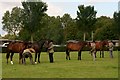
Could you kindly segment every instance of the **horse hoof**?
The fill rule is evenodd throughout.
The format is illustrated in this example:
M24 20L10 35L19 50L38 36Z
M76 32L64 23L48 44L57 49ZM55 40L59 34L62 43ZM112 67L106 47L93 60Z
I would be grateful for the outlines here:
M13 65L13 61L11 61L12 66Z
M37 62L34 63L37 64Z

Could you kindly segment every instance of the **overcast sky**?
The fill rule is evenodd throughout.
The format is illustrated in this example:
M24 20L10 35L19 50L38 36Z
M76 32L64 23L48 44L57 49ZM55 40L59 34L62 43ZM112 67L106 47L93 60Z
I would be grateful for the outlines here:
M90 5L93 6L94 6L94 7L97 12L97 17L103 16L107 16L112 18L114 13L114 12L118 11L118 1L120 0L42 0L44 3L45 1L48 6L48 8L47 12L49 16L62 16L66 13L70 14L72 18L76 18L77 16L76 11L77 13L78 7L78 5L82 5L84 4L86 6ZM0 34L2 35L6 34L6 32L2 30L2 17L6 11L7 10L11 11L12 8L16 6L18 6L22 8L21 1L23 0L0 0Z

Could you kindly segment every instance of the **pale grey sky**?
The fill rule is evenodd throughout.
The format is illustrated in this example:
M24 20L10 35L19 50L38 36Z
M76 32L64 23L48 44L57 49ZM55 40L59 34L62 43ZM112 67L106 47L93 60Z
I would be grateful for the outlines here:
M118 11L118 1L120 0L42 0L42 1L47 3L48 7L48 8L47 12L49 16L63 16L63 14L67 13L71 15L72 18L76 18L77 16L76 11L77 13L78 7L78 5L80 5L84 4L86 6L90 5L93 6L94 6L94 7L97 12L97 17L103 16L107 16L112 18L115 11ZM16 6L22 7L21 2L23 0L0 0L0 33L1 35L5 35L6 33L6 32L2 30L2 17L6 11L7 10L11 11L12 8Z

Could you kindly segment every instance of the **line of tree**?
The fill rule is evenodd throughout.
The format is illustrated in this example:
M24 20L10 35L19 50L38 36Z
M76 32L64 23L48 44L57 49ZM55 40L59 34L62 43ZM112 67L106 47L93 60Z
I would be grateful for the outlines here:
M40 0L36 0L35 2L31 2L28 0L26 2L22 2L22 4L23 8L18 7L14 7L10 13L10 11L6 11L2 19L3 29L4 30L9 33L3 38L14 39L16 39L30 41L37 41L41 39L51 39L55 41L57 43L55 44L60 44L64 43L68 40L100 40L111 39L109 40L116 39L120 39L120 22L120 12L116 12L113 14L113 18L102 16L98 18L96 18L97 11L94 10L94 6L89 6L79 5L78 7L78 11L76 11L77 16L75 19L71 18L70 14L67 13L62 16L63 17L57 16L58 17L52 16L50 16L46 13L48 5ZM91 33L94 33L94 35L91 35ZM94 38L91 38L91 36L94 36Z

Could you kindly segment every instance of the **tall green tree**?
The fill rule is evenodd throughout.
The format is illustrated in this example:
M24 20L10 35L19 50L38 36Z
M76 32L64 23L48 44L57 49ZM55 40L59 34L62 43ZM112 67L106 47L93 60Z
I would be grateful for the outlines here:
M42 28L38 30L35 34L34 40L37 40L35 41L42 39L51 39L57 44L61 44L63 41L63 30L60 20L60 16L55 17L53 16L48 16L46 13L42 18L41 22L42 24Z
M113 39L117 39L117 35L115 33L113 29L114 27L114 20L112 18L104 16L100 16L102 17L97 18L97 22L95 24L95 31L94 36L96 40L103 40L108 39L112 40Z
M115 25L114 28L115 33L118 35L120 41L120 10L119 12L115 12L113 16L114 16Z
M23 27L27 32L28 30L28 32L31 36L31 41L33 41L33 37L35 33L36 32L40 29L42 28L41 23L42 25L41 20L47 10L47 4L43 2L40 0L34 0L34 2L32 1L31 3L31 0L27 0L26 2L22 2L22 5L24 9L23 17L24 15L23 19L23 23L24 27Z
M16 39L26 41L30 41L31 36L28 32L27 30L23 29L21 29L18 35L20 35L16 37Z
M53 15L52 17L48 17L46 22L47 22L46 27L43 28L42 30L44 30L42 31L43 33L45 33L45 36L47 39L52 39L53 41L56 42L56 44L61 44L63 42L63 28L62 28L62 25L60 20L60 16L54 17ZM44 32L43 31L44 31Z
M110 40L117 39L116 34L113 32L112 27L111 25L106 25L106 26L99 28L96 30L94 36L95 34L95 40L104 40L109 39Z
M69 40L73 40L77 38L76 35L78 31L76 27L76 23L74 19L71 18L70 14L64 14L61 18L61 22L64 32L64 39L65 41Z
M21 17L23 9L22 11L22 9L18 7L14 7L11 12L7 11L6 12L3 17L2 19L3 21L2 20L3 28L2 29L6 31L7 33L8 31L8 34L12 35L17 36L17 35L21 29L23 25L22 26L22 21Z
M77 19L77 25L79 30L84 32L84 40L85 42L85 37L86 33L90 32L89 33L93 30L93 25L95 24L96 20L96 13L98 13L94 10L94 6L86 6L86 7L83 5L79 5L81 6L78 6L77 16L76 21Z

